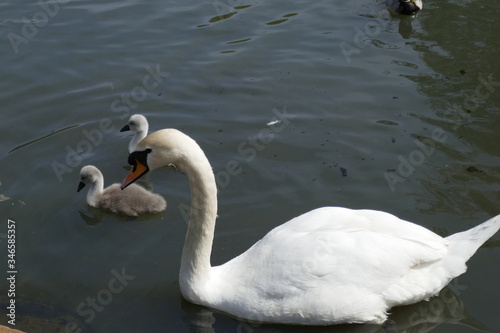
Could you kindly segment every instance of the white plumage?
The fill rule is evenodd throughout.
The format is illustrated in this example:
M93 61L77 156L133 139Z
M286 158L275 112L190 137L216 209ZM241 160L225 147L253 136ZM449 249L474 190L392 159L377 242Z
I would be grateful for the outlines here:
M196 142L178 130L166 129L151 134L141 141L129 158L129 162L135 167L122 183L122 189L150 170L169 165L184 171L190 182L192 203L191 214L182 256L179 280L182 295L191 302L216 309L240 318L262 322L310 325L321 325L345 323L381 323L387 319L387 310L394 306L415 303L435 295L455 277L466 271L466 262L482 244L500 229L500 215L470 230L443 238L427 229L384 212L369 210L354 210L337 207L325 207L311 211L275 228L243 254L220 266L211 267L210 258L217 209L216 184L209 162Z

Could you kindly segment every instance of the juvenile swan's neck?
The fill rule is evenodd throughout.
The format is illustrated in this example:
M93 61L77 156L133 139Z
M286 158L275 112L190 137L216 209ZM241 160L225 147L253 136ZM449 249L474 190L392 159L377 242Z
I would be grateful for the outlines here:
M95 207L96 207L98 199L98 197L102 194L104 186L103 179L102 175L101 177L97 177L96 181L95 182L90 184L90 187L87 194L87 202L90 206Z
M148 125L146 124L145 123L144 128L137 130L134 136L130 142L129 145L129 152L133 152L140 141L146 137L148 132Z
M191 195L191 207L190 218L181 260L180 279L180 285L183 296L187 299L198 304L203 303L205 291L204 286L210 277L211 267L210 258L214 234L216 216L217 212L217 191L215 179L213 172L208 160L202 150L196 145L188 153L184 162L180 167L186 174L189 180Z

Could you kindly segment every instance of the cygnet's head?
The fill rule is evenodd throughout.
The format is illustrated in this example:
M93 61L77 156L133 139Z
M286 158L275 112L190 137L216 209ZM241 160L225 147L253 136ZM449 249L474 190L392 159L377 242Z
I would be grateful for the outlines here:
M148 128L149 127L147 119L142 115L138 114L133 114L129 119L127 123L120 131L121 132L128 131L148 133Z
M99 169L92 165L83 166L80 172L80 181L77 190L78 193L85 185L94 186L98 181L102 181L103 177L103 176Z

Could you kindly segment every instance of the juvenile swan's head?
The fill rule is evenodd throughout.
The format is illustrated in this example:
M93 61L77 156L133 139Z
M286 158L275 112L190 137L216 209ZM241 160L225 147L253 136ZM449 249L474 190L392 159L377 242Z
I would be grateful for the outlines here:
M129 131L138 132L142 132L147 133L149 127L147 119L142 115L138 114L133 114L129 119L129 120L125 126L120 130L120 132Z
M99 169L92 165L83 166L80 172L80 181L78 186L77 191L78 192L84 187L87 185L92 186L97 183L101 178L102 181L103 177L103 176Z

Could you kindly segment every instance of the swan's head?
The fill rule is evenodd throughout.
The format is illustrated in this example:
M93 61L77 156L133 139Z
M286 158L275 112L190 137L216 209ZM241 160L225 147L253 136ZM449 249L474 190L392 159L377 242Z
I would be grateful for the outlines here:
M127 123L120 131L121 132L127 131L140 132L147 132L148 130L148 122L146 118L142 115L138 114L135 114L130 117Z
M391 9L400 14L409 15L413 15L423 9L423 4L422 0L386 0L386 2Z
M98 170L95 166L89 165L87 165L82 168L80 172L80 181L78 185L77 192L78 192L84 187L87 185L93 186L95 184L100 180L98 179L103 179L103 176L99 169Z
M195 153L203 153L195 141L188 136L177 130L173 129L164 129L152 133L139 142L135 151L130 154L128 158L128 163L132 165L132 169L126 178L122 181L121 188L123 189L131 184L148 172L155 169L168 166L172 166L178 169L183 169L184 165L190 160L190 156Z

